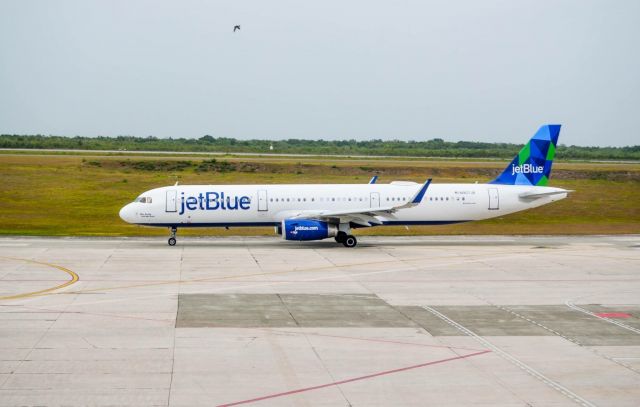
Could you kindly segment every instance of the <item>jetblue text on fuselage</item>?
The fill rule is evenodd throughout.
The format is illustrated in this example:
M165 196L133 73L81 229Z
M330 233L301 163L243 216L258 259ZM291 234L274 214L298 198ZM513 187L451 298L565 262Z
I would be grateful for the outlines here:
M225 192L210 192L200 193L196 196L184 196L184 192L182 192L181 197L180 210L179 214L182 215L187 211L202 210L249 210L251 199L247 196L225 196Z
M512 166L512 175L519 173L527 174L528 173L543 173L545 167L541 166L535 166L531 164L526 163L519 166L513 165Z

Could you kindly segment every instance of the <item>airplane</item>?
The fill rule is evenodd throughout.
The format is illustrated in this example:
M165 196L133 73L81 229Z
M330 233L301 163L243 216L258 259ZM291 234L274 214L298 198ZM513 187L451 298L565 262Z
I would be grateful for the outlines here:
M487 219L537 207L566 198L570 190L547 186L561 125L543 125L497 178L485 184L433 184L429 178L422 184L406 181L394 181L388 184L378 184L375 176L366 184L224 185L175 185L148 190L120 210L119 215L124 221L132 224L169 228L170 234L168 245L175 246L177 228L198 227L223 227L272 226L285 241L310 241L331 238L349 248L357 246L357 239L352 233L352 229L388 225L441 225Z

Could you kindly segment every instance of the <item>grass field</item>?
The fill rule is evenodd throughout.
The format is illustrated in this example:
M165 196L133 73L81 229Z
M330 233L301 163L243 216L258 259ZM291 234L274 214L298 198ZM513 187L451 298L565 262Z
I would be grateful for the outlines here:
M178 181L183 184L332 183L365 183L374 174L380 176L379 183L400 179L421 182L431 176L435 183L454 182L486 182L499 173L508 162L504 161L459 161L364 159L332 159L313 157L218 157L165 156L61 155L50 154L37 155L0 153L0 173L3 177L0 192L0 234L10 235L89 236L120 236L167 235L167 230L128 225L119 219L118 210L146 189L173 184ZM568 199L533 210L486 221L447 226L401 227L382 227L358 230L358 234L598 234L640 233L640 163L615 163L557 162L554 166L550 185L576 190ZM273 233L271 228L240 228L228 230L208 229L180 230L180 235L244 235Z

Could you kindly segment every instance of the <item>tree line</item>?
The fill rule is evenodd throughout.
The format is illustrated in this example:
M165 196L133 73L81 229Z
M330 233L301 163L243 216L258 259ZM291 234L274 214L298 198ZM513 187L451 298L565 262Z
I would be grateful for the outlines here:
M2 134L0 138L0 148L96 150L143 151L212 152L233 153L259 153L341 155L365 155L406 156L460 158L511 158L522 148L522 144L474 142L464 141L448 142L438 138L425 141L382 140L378 139L364 141L350 140L308 140L302 139L272 140L239 140L234 138L205 136L195 139L121 136L115 137L73 137L38 135L16 135ZM556 151L556 158L563 159L612 160L640 160L640 145L621 147L602 147L568 146L560 144Z

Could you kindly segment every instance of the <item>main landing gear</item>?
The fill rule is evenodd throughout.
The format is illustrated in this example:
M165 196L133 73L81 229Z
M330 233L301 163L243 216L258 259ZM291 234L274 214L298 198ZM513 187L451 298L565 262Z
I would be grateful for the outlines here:
M357 239L352 235L346 233L342 231L341 231L336 235L335 240L337 243L342 243L345 247L352 248L356 246L357 244Z
M168 240L168 244L171 246L175 246L177 241L176 238L177 228L175 227L171 227L170 229L170 233L171 233L170 237Z

